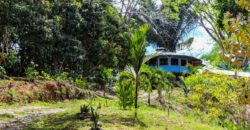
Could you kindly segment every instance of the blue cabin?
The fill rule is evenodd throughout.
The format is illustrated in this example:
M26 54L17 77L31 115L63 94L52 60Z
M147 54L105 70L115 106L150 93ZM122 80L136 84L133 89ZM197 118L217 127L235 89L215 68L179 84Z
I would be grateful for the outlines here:
M191 72L191 68L187 67L188 63L189 64L193 66L200 66L202 65L202 61L201 60L191 56L184 55L168 52L164 49L161 48L157 49L157 51L159 54L158 56L151 59L147 62L148 65L152 67L158 67L162 69L166 72L171 72L176 74L180 74L186 72Z

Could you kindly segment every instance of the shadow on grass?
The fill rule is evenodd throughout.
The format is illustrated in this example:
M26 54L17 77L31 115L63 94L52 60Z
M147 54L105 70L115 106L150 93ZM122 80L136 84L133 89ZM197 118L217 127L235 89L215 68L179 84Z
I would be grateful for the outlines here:
M53 115L49 115L45 117L35 120L29 123L25 129L26 130L72 130L82 129L86 130L91 128L92 122L89 120L81 120L77 117L75 112L64 112L66 113L62 113ZM133 114L129 114L113 113L114 114L109 114L105 115L101 114L100 120L103 124L112 125L122 125L130 127L137 126L144 128L148 127L144 122L140 120L140 118L135 119Z
M154 108L158 108L158 106L154 104L151 104L147 106L150 106L148 107Z
M5 114L0 114L0 120L5 120L3 121L7 120L5 121L15 118L15 116L11 114L3 113Z
M29 123L25 129L26 130L46 130L50 129L63 130L76 130L83 127L90 126L90 121L85 120L87 121L79 120L76 115L77 114L73 114L65 113L64 114L56 115L52 115L39 119L33 121Z
M147 125L139 119L137 118L136 120L135 117L131 115L127 117L119 117L118 115L114 114L110 115L108 117L104 117L102 120L103 123L114 124L122 125L126 126L130 126L131 127L137 125L139 125L141 127L147 127Z
M101 95L98 95L99 97L110 100L113 100L113 98Z

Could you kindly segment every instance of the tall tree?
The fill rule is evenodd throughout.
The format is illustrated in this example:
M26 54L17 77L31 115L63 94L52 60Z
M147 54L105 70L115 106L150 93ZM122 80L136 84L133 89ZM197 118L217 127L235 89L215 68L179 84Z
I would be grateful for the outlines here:
M138 11L136 13L135 11L135 16L140 22L144 23L148 23L151 27L150 35L149 35L148 39L151 43L155 43L159 46L164 47L168 49L168 51L172 51L175 52L176 50L177 44L182 40L186 33L193 29L195 27L196 17L195 13L191 10L192 4L193 6L192 1L188 0L178 1L174 0L162 0L162 5L156 5L155 1L153 0L141 0L143 1L139 4L141 5Z
M147 40L151 43L155 43L159 46L165 47L170 51L176 51L176 47L177 43L181 41L185 34L194 28L196 16L192 10L190 9L193 5L192 0L160 0L162 1L156 0L115 0L116 5L118 5L121 14L123 14L126 20L127 25L131 22L137 22L143 24L150 24L150 29L149 34ZM161 2L162 4L155 4Z
M121 7L117 7L120 9L118 9L120 13L124 15L125 19L125 23L127 23L127 24L131 21L132 17L133 14L136 9L136 8L138 5L140 1L141 0L114 0L113 3Z
M240 11L236 14L236 12L231 13L230 11L224 14L223 27L228 34L229 34L222 43L224 47L223 53L223 57L229 62L231 62L234 68L239 69L243 68L247 66L250 59L250 12L249 10L250 6L250 2L246 0L240 0L235 2L243 9L247 10L247 14L246 12L245 14Z
M52 73L56 73L64 71L69 71L73 77L79 74L87 76L93 74L97 71L100 64L109 68L116 67L119 69L124 67L123 62L127 62L128 48L121 39L119 34L127 31L127 27L123 25L123 18L113 6L110 1L90 0L92 1L68 1L62 0L54 1L40 0L42 1L22 0L2 0L0 3L0 44L4 45L2 52L6 53L8 44L12 45L17 48L18 56L20 59L20 73L22 74L24 69L29 66L32 66L31 62L37 65L37 69L50 71Z
M242 46L240 48L239 46L240 44L236 45L231 42L233 41L231 40L236 38L237 39L235 34L234 31L238 31L243 29L241 28L246 28L246 25L242 26L233 20L230 20L226 22L224 21L228 20L228 15L224 15L228 12L230 14L230 18L237 19L239 19L238 15L241 14L241 20L239 21L243 21L247 22L249 16L249 12L247 8L242 7L236 3L244 3L244 5L249 5L243 0L244 1L230 0L209 0L211 1L203 0L196 0L195 3L194 9L199 17L199 23L206 31L215 42L219 45L221 50L223 53L222 57L228 62L231 62L227 59L237 59L237 56L235 54L241 48L246 48ZM241 67L246 68L248 61L249 61L244 54L240 55L239 59L243 59L244 63ZM234 28L234 30L229 30L228 26L229 21L235 24L237 28ZM238 39L237 42L234 39L234 43L238 43L243 42ZM228 43L232 43L231 47L230 48ZM233 63L239 65L239 63L238 59L238 63ZM233 65L232 67L233 67L237 65ZM226 54L226 56L223 55Z
M237 15L237 12L246 12L240 8L236 3L235 5L235 0L195 0L194 3L193 9L197 14L199 18L198 22L200 26L202 26L205 30L210 36L221 48L222 49L224 49L224 47L222 43L223 40L229 35L228 32L223 29L223 24L222 22L224 18L224 13L229 12L234 13L232 14Z

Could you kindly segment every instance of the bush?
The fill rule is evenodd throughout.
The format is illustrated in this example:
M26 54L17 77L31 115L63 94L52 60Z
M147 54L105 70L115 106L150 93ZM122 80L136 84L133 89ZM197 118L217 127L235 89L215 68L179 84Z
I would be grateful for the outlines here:
M83 120L87 119L91 117L90 113L90 109L91 109L89 106L84 104L84 105L80 107L80 113L77 113L78 118L82 120Z
M210 64L217 67L226 69L231 70L232 68L232 66L230 62L226 62L223 58L221 54L220 56L219 54L221 50L221 47L218 45L216 45L213 49L211 53L206 55L203 55L201 58L210 62Z
M7 54L5 58L4 65L6 68L6 69L10 69L16 66L19 61L18 56L16 55L18 55L16 50L10 50L8 54Z
M119 104L123 109L127 109L125 108L130 107L130 109L134 102L134 91L133 80L122 80L124 81L119 81L118 84L118 86L116 90L116 93L120 101Z
M2 76L6 75L6 72L4 67L0 66L0 76Z
M77 78L75 81L75 85L80 88L88 88L88 83L84 80L80 78Z
M47 73L45 71L41 71L41 77L46 80L52 80L52 77Z
M248 79L240 78L236 79L230 76L223 75L205 74L197 74L189 76L185 80L185 84L191 88L191 91L188 96L186 101L187 105L191 107L196 114L203 116L205 120L210 121L216 121L223 126L230 126L233 122L237 122L239 124L242 116L240 113L243 111L244 107L239 100L241 96L247 88Z
M91 130L102 130L102 128L100 126L99 122L100 116L96 110L95 111L93 107L89 108L91 109L91 120L93 123L92 128L91 126Z
M61 72L63 73L58 73L56 76L56 80L63 81L68 81L70 77L70 74L67 72Z
M25 69L25 75L29 78L34 78L32 79L37 78L38 78L39 74L39 72L32 67L29 67Z

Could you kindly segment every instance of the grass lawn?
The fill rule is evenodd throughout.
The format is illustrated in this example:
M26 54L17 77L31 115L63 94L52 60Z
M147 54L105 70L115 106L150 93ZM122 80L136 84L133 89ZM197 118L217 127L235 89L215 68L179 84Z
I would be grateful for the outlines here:
M42 102L35 102L23 105L17 104L0 104L0 122L7 122L33 114L35 112L42 112L48 111L52 112L53 114L50 114L44 117L33 120L27 125L27 130L32 129L43 129L41 130L55 129L62 130L60 129L73 130L77 129L82 130L88 130L92 127L92 122L88 120L83 121L78 119L76 115L80 110L80 106L85 104L87 105L92 104L92 106L98 108L98 112L100 115L100 121L104 130L224 130L221 127L214 125L209 124L201 121L190 113L189 116L180 115L171 110L169 116L167 110L164 110L160 107L153 106L149 106L142 102L139 103L138 116L138 120L134 121L134 109L128 110L120 110L118 99L106 99L99 97L92 100L73 100L65 102L52 102L48 103ZM174 104L177 104L176 100L180 98L184 93L180 90L176 90L171 98ZM11 83L11 80L4 80L0 82L0 86L4 86ZM147 97L143 93L140 101L146 102ZM156 98L156 93L151 95ZM153 104L157 102L154 99ZM20 84L24 84L21 81Z
M100 98L97 98L93 100L77 100L66 103L58 102L60 103L44 103L40 102L29 104L31 106L45 106L51 108L55 108L53 109L60 108L65 109L65 111L52 115L37 119L29 123L27 130L34 129L45 129L43 130L52 129L72 129L87 130L91 128L92 122L90 121L83 121L78 119L76 115L79 111L81 105L86 104L93 104L91 105L99 107L98 112L100 115L100 119L102 126L105 130L167 130L165 129L172 130L220 130L224 129L218 126L213 126L203 123L191 116L189 117L180 116L171 111L168 117L168 112L154 107L150 107L143 103L139 103L140 106L138 110L138 120L134 121L134 109L128 110L120 110L117 100L112 100Z

